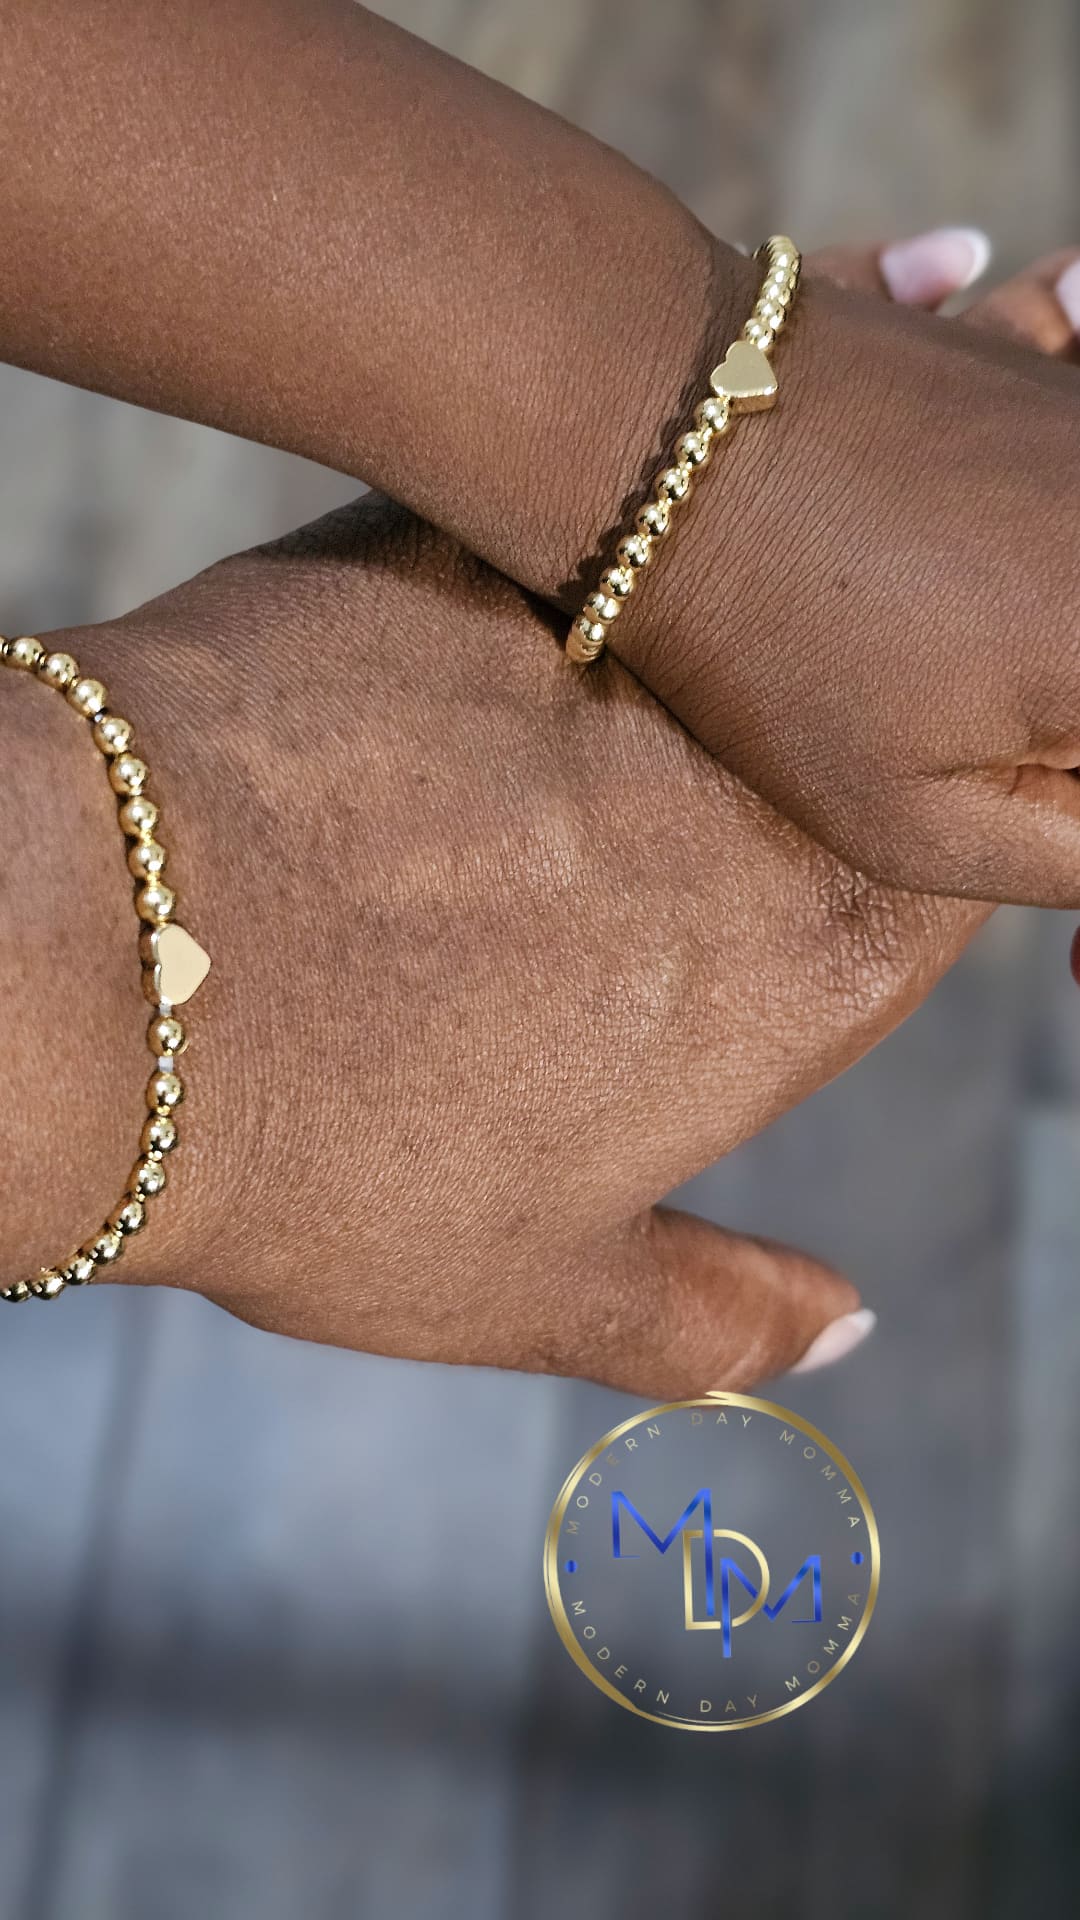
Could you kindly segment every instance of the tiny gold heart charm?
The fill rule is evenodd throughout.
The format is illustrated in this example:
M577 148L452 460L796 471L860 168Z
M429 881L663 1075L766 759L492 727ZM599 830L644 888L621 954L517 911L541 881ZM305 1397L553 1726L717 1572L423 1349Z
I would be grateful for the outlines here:
M733 412L749 412L767 410L775 404L778 388L777 377L765 353L749 341L739 339L729 347L722 363L711 374L710 383L716 396L728 399Z
M207 976L211 966L211 959L183 926L170 921L162 927L146 930L140 943L145 970L144 983L146 997L156 1004L183 1005L193 997Z

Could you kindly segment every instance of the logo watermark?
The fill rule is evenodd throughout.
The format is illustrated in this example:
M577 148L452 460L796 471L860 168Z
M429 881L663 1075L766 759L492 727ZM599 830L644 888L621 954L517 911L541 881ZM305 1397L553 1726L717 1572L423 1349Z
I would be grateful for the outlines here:
M569 1652L591 1681L617 1703L644 1718L690 1731L716 1732L764 1724L806 1704L838 1675L863 1638L876 1601L880 1574L879 1533L866 1491L851 1465L822 1433L802 1417L763 1399L721 1392L644 1411L607 1433L573 1468L552 1510L545 1545L545 1585L554 1623Z

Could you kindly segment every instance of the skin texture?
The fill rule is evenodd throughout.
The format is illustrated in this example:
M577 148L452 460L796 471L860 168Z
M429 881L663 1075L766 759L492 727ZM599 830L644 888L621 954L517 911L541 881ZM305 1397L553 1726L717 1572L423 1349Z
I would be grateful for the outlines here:
M858 1304L853 1288L806 1258L736 1240L652 1203L859 1055L910 1009L959 950L985 909L889 892L857 877L722 771L614 660L582 690L551 670L551 623L515 588L400 511L367 500L276 550L240 556L117 624L59 637L105 680L117 710L149 717L138 733L162 795L183 913L215 959L215 971L193 1010L187 1139L152 1227L109 1275L196 1287L240 1315L284 1332L395 1354L590 1374L645 1394L742 1383L795 1361L825 1322ZM44 1115L39 1089L63 1086L69 1024L8 1028L5 1082L21 1090L3 1151L11 1182L5 1226L20 1255L43 1257L39 1222L56 1214L57 1163L38 1160L42 1138L91 1134L103 1193L117 1188L130 1161L146 1062L122 854L99 761L54 693L8 675L1 690L6 735L18 735L17 791L31 793L50 764L76 778L44 846L23 835L10 876L4 960L27 985L24 931L64 969L73 911L93 973L95 1055L110 1063L106 1083Z
M0 0L1 351L17 362L303 451L372 481L557 607L570 609L750 308L755 267L713 239L663 189L597 142L343 0L176 0L167 10L135 0L41 0L32 8ZM1070 369L986 330L898 310L811 274L777 356L783 403L770 418L744 424L719 455L663 562L612 634L622 659L728 769L851 864L892 884L997 899L1080 905L1080 572L1074 530L1080 483L1080 390Z
M986 914L978 904L902 894L866 880L797 830L713 762L613 659L580 686L549 669L558 638L538 604L402 511L370 499L275 548L235 558L118 623L56 637L108 684L115 708L135 717L161 799L182 917L213 954L215 967L193 1008L182 1152L170 1164L169 1194L109 1278L193 1287L245 1318L283 1332L392 1354L580 1373L648 1395L741 1386L792 1365L826 1324L858 1305L853 1287L809 1258L654 1206L660 1197L853 1061L920 1001ZM7 771L0 897L0 1145L3 1272L30 1271L88 1232L84 1195L117 1193L132 1159L147 1068L128 881L103 768L65 704L45 689L4 672L0 689ZM1055 340L1041 265L981 305L980 325L1022 326L1036 345ZM874 257L835 253L822 266L872 288Z

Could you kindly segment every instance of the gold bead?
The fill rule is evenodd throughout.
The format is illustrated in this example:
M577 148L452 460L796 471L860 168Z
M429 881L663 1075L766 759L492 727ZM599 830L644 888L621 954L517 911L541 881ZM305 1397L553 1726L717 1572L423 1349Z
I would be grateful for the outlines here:
M159 815L158 809L154 802L143 794L126 801L119 809L119 819L122 831L130 837L137 839L151 835L157 823Z
M20 1303L31 1297L31 1290L29 1284L22 1280L17 1280L9 1287L3 1290L3 1298L7 1301L14 1303Z
M672 466L662 473L657 483L657 491L660 496L670 502L681 502L689 495L691 484L689 472L681 466Z
M83 716L94 720L98 719L107 707L108 699L106 690L100 681L92 678L79 678L71 683L66 690L66 696L70 705Z
M143 839L135 842L128 854L128 867L133 876L139 880L152 880L157 878L165 867L167 856L165 848L154 839Z
M568 657L584 665L604 651L605 631L617 610L611 603L625 599L632 589L637 575L652 557L653 543L669 532L673 506L689 497L696 473L711 459L713 439L730 431L734 406L740 411L755 411L772 405L777 386L767 356L786 321L798 287L801 257L785 236L772 236L758 248L755 257L764 267L753 312L712 378L717 391L706 396L695 408L693 426L677 440L672 463L656 480L652 497L635 515L635 531L619 540L616 550L618 565L605 571L573 624L567 643ZM746 345L761 351L765 369L756 368Z
M591 620L608 624L616 618L621 610L621 603L616 599L598 591L588 594L584 604L584 610Z
M616 551L618 560L621 565L635 569L644 568L652 558L652 537L638 532L624 537L619 541Z
M623 600L631 594L635 585L635 577L633 571L623 566L605 568L600 577L600 586L603 591L618 600Z
M86 1285L93 1280L95 1272L95 1261L86 1254L80 1252L71 1259L64 1270L66 1285L74 1287Z
M123 1244L123 1236L114 1226L106 1225L96 1237L79 1250L98 1266L110 1264L120 1256Z
M49 1299L57 1297L65 1288L66 1282L63 1272L56 1268L42 1269L30 1284L30 1291L36 1297Z
M663 537L668 531L670 524L670 506L666 499L657 498L649 502L637 512L635 523L638 531L654 539Z
M146 1091L146 1104L153 1112L167 1113L180 1104L183 1098L183 1085L178 1075L169 1071L159 1071L152 1076Z
M95 743L101 752L108 757L114 757L127 752L131 746L134 730L130 722L117 715L105 713L94 727L94 737Z
M160 1194L166 1185L167 1177L165 1168L161 1161L155 1158L143 1157L135 1164L128 1182L128 1189L132 1195L144 1200L153 1198Z
M146 1207L144 1199L138 1195L128 1195L114 1210L109 1216L108 1227L126 1238L141 1230L146 1220Z
M730 424L730 406L728 400L712 395L698 404L695 413L695 421L700 432L709 431L715 436L726 432Z
M607 635L602 624L591 621L587 615L579 614L573 623L572 632L579 642L579 647L576 657L587 658L594 658L603 647Z
M63 691L79 676L80 669L76 660L71 654L64 652L54 652L49 654L40 662L37 670L39 678L56 690Z
M160 1015L150 1022L147 1035L147 1042L151 1052L157 1056L182 1054L187 1048L187 1037L182 1023L174 1016Z
M707 463L709 450L707 442L702 434L693 431L682 435L675 447L676 458L681 467L699 468Z
M135 797L141 795L149 778L149 769L141 759L129 753L124 753L115 758L109 768L109 779L114 791L121 795Z
M174 1150L178 1142L178 1132L175 1122L169 1114L154 1114L147 1121L143 1129L140 1143L142 1155L152 1158L159 1157Z
M36 671L39 665L45 657L45 650L40 641L32 637L20 637L10 641L3 656L6 664L15 670L28 671Z
M164 924L170 917L175 909L176 899L174 891L162 882L154 880L142 889L136 897L135 905L138 916L143 920L154 925Z

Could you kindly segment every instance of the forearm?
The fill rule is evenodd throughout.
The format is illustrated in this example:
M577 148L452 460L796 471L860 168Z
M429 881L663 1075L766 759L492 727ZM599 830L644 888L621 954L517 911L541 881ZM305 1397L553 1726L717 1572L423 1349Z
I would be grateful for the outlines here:
M49 651L68 652L106 686L109 711L132 719L135 751L151 767L150 796L162 809L155 835L166 853L165 884L176 893L175 919L205 943L214 961L208 983L178 1012L191 1043L179 1066L185 1094L175 1116L181 1150L166 1154L166 1192L150 1201L148 1230L135 1232L108 1278L202 1288L237 1262L237 1192L259 1222L291 1204L288 1170L259 1151L281 1051L266 1042L271 1007L291 1045L288 1072L303 1058L307 990L289 979L264 912L265 877L286 854L288 832L274 799L282 777L274 729L259 742L259 782L244 780L244 749L230 732L229 692L237 677L264 686L266 671L244 609L213 584L215 633L208 646L177 609L178 594L127 620L48 636ZM130 840L120 828L117 796L88 721L34 672L13 670L9 656L0 666L0 722L6 765L0 809L5 853L0 879L0 1287L69 1261L98 1237L140 1160L154 1058L147 1039L157 1008L146 998ZM317 899L327 873L309 847L302 877ZM248 1222L243 1252L255 1261L258 1235Z
M59 377L298 450L371 481L455 533L529 587L556 597L642 480L711 364L728 315L742 314L756 275L739 255L719 246L663 188L595 140L345 0L178 0L162 9L139 0L45 1L31 9L0 0L4 52L0 78L0 257L0 355Z

